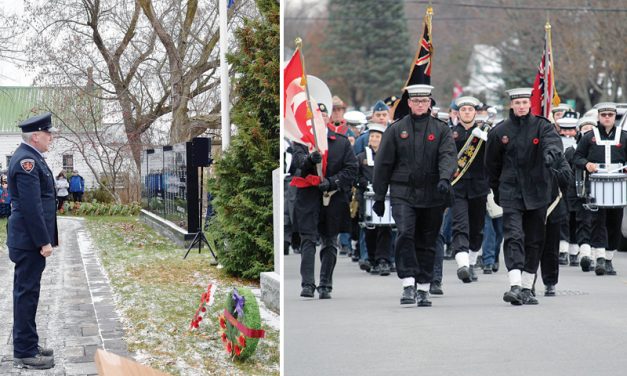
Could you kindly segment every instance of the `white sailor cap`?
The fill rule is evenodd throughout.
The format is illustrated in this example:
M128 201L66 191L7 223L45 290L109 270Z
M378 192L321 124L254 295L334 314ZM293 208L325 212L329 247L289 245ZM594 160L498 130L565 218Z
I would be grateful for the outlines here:
M418 84L414 85L406 86L405 90L407 90L409 98L410 97L430 97L431 95L431 91L432 91L434 87L430 85Z
M377 132L384 133L386 129L386 126L384 125L383 124L370 122L367 126L370 133L371 132Z
M448 113L446 112L439 112L438 111L437 116L438 119L443 121L446 122L448 121L450 117Z
M579 129L585 125L589 124L595 126L596 126L597 122L597 119L593 117L585 116L581 118L580 118L577 123L577 128Z
M455 104L459 109L463 106L472 106L473 108L477 108L481 103L477 98L470 96L463 96L458 98L455 100Z
M604 112L617 112L617 108L616 103L610 102L605 102L597 104L593 108L597 109L599 113Z
M570 117L568 118L561 118L556 121L558 126L561 128L568 129L574 129L576 128L578 123L578 119Z
M520 98L530 98L532 94L532 88L516 88L514 89L506 90L506 92L510 98L510 100L512 100Z
M557 106L553 107L551 111L553 114L557 112L564 111L571 111L573 110L571 106L566 103L561 103Z
M359 111L349 111L344 114L344 120L350 125L362 125L367 123L367 118L365 114Z

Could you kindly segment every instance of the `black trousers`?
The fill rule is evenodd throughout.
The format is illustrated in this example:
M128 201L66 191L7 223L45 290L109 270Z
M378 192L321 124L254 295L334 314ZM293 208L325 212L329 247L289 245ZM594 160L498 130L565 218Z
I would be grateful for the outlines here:
M557 223L548 222L546 226L546 232L544 245L540 260L540 264L542 280L545 285L555 285L558 283L559 271L559 244L561 239L560 230L563 223L569 223L565 220Z
M46 260L39 252L39 250L26 250L9 248L9 256L11 261L15 263L14 284L13 289L13 346L14 358L22 358L33 357L38 354L38 345L39 339L36 324L36 316L39 300L42 274L45 268Z
M319 286L328 288L332 291L332 282L333 272L337 261L338 238L337 234L333 235L321 235L321 245L320 258L321 262ZM301 286L316 286L314 274L316 246L316 236L301 234L301 263L300 267L301 279Z
M378 226L373 229L365 229L365 235L366 247L368 251L368 257L374 264L374 262L378 263L383 260L390 262L391 251L392 247L392 228L389 226Z
M539 265L539 260L544 241L545 233L545 220L547 207L533 210L525 210L510 208L503 208L504 246L505 263L508 270L518 269L523 270L529 273L536 273Z
M578 205L575 212L576 218L576 240L578 245L587 244L591 245L592 233L592 220L591 211L587 210L580 205Z
M481 248L483 240L483 232L485 220L487 195L471 199L456 196L454 204L451 209L452 219L452 240L451 245L454 255L460 252L477 251Z
M443 206L428 208L416 208L403 204L397 204L392 206L392 214L398 230L395 251L395 258L398 277L403 278L414 277L417 283L428 283L432 282L436 242L442 221L444 210Z
M610 250L617 250L622 236L621 229L623 214L623 208L611 208L603 209L599 208L599 210L595 212L589 212L588 214L590 217L592 229L591 230L591 237L590 246L596 248L604 248Z

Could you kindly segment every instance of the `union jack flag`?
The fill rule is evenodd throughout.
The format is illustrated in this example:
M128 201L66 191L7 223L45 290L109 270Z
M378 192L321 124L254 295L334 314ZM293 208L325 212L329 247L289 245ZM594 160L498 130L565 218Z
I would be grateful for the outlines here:
M551 41L551 27L548 21L545 27L545 44L544 49L534 84L531 99L531 114L543 116L548 119L551 115L552 106L556 106L561 102L554 84L554 74Z
M428 7L424 17L422 37L412 65L410 69L408 80L406 82L405 87L410 85L421 84L431 84L431 72L433 51L434 51L431 32L432 28L432 22L433 11L432 7ZM394 111L394 120L399 119L410 113L407 103L408 95L404 89L400 102L398 101Z

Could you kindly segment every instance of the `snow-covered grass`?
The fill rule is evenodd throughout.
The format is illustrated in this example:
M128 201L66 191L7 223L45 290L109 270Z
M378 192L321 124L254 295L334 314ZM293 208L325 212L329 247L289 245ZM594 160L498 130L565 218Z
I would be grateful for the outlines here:
M217 315L223 308L224 297L233 287L244 286L255 289L258 284L229 277L222 270L210 265L210 258L207 249L200 255L192 250L186 260L182 258L185 252L133 217L91 217L86 222L86 226L98 251L102 263L108 274L114 293L117 307L125 327L125 337L130 351L136 354L136 359L153 367L175 375L279 375L279 347L278 316L270 314L262 315L267 321L262 324L267 338L262 339L254 356L244 362L234 362L228 359L221 340ZM214 303L201 321L199 330L189 332L189 326L204 291L209 283L217 286Z

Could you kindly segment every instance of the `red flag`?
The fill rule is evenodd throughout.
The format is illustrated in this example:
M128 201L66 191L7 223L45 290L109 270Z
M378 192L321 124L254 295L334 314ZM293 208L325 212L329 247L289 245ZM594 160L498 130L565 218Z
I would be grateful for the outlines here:
M545 27L545 46L534 84L531 99L531 113L535 115L543 116L548 119L551 115L551 110L553 106L557 106L561 101L554 86L554 75L551 42L551 27L548 21Z
M299 48L297 49L284 69L284 133L287 138L294 142L302 144L308 147L309 153L317 149L323 157L322 168L317 177L306 180L310 182L315 180L319 182L320 176L324 176L326 169L326 165L328 150L326 127L320 111L316 105L312 114L309 105L308 96L302 58ZM317 103L314 98L310 98L311 103Z
M460 83L460 82L456 80L454 83L453 91L452 95L452 99L454 100L461 96L463 93L463 88Z

